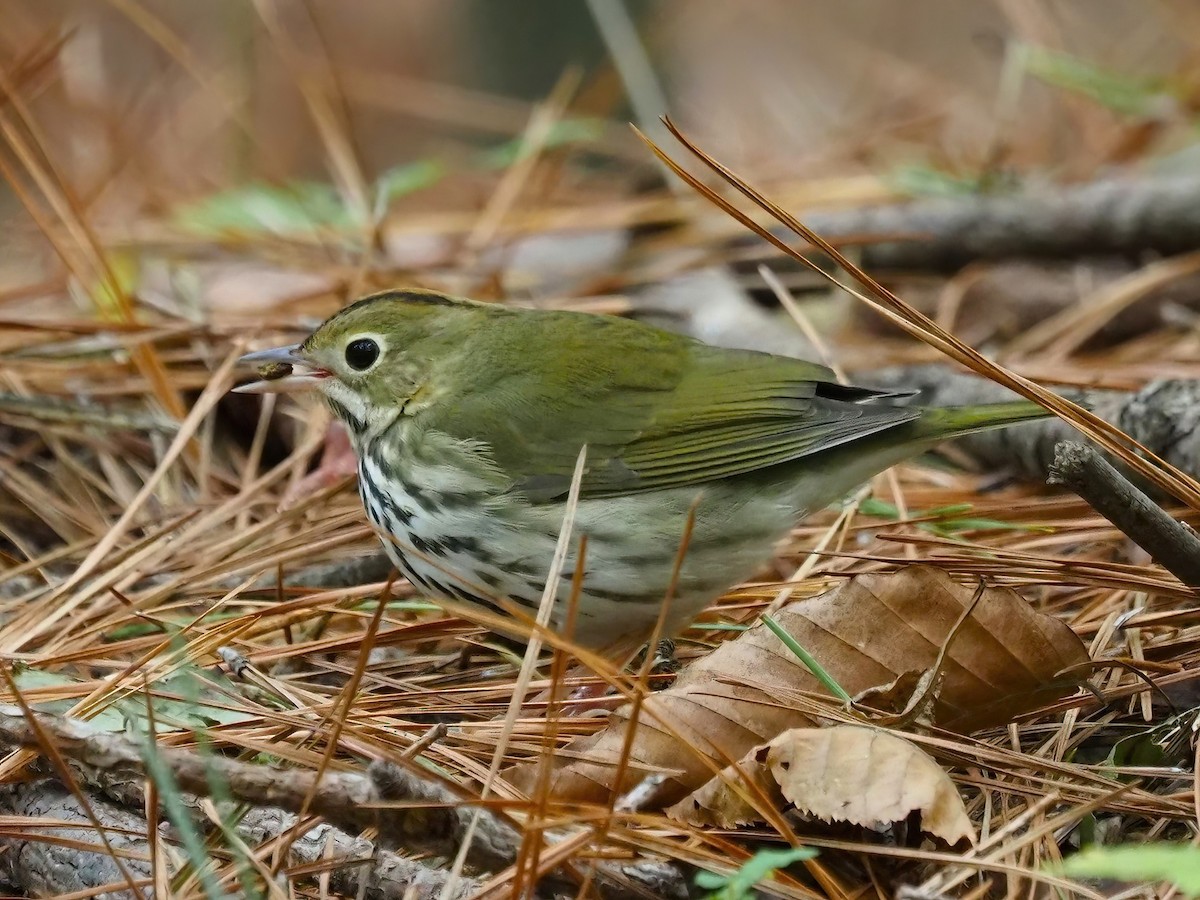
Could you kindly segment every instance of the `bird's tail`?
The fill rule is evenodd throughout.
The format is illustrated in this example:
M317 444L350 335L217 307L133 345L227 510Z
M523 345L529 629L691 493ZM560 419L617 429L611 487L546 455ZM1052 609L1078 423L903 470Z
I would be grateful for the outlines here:
M1038 405L1027 401L1010 402L966 407L923 408L919 418L873 435L864 441L853 443L797 461L795 469L789 470L793 489L792 500L796 509L805 514L826 505L885 469L933 447L941 440L1045 417L1051 414Z
M1011 402L962 407L929 408L913 423L918 439L934 441L1007 426L1030 420L1048 417L1053 414L1032 401L1015 401Z

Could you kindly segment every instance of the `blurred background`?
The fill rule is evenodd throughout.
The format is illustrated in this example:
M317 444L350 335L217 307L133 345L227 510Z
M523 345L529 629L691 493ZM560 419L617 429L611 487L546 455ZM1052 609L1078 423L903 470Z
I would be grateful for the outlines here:
M988 166L1050 164L1076 174L1112 158L1098 138L1130 109L1134 87L1155 80L1184 107L1143 110L1158 118L1187 115L1186 98L1166 89L1170 78L1186 90L1199 10L1185 2L999 0L969 4L932 0L903 5L857 0L833 5L766 0L740 6L664 0L587 3L387 0L219 0L198 4L173 0L6 2L0 45L10 77L51 51L56 58L24 87L44 132L67 150L59 164L89 184L111 182L110 190L157 186L172 200L251 177L280 180L327 175L329 158L313 104L319 97L356 151L365 177L429 155L456 157L522 130L531 104L548 98L571 68L578 82L564 103L571 116L596 116L607 123L605 149L639 155L621 125L631 112L611 51L648 57L670 112L698 139L732 165L784 176L877 171L905 159L972 174ZM1014 69L1016 50L1028 45L1110 72L1112 96L1087 98L1045 82L1044 64ZM592 13L598 8L632 23L642 47L611 46Z
M725 261L736 226L670 183L626 123L636 121L658 140L655 117L667 112L703 149L801 211L923 197L1009 191L1026 184L1082 182L1131 165L1186 172L1194 140L1200 10L1192 3L1113 0L888 3L872 0L827 4L758 0L748 5L647 0L618 2L333 0L121 0L76 2L0 0L4 185L0 189L0 305L9 313L72 288L82 303L115 276L109 291L135 290L141 302L194 316L256 314L293 300L319 309L375 284L418 280L495 297L603 294L651 276L630 269L629 240L687 220L717 234L673 241ZM653 280L697 265L696 253L661 259ZM115 271L79 243L87 232Z

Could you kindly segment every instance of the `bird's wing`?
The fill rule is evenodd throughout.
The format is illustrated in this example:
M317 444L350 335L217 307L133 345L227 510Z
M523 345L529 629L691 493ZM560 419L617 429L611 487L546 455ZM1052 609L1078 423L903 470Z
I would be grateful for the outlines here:
M582 444L589 448L580 494L585 497L609 496L703 483L784 463L870 435L918 417L919 410L867 403L883 393L836 384L832 371L812 363L748 351L726 350L640 327L620 333L622 352L614 355L610 341L558 337L555 364L548 365L536 340L528 343L525 364L480 376L485 387L444 406L432 427L487 446L495 463L532 502L546 502L566 495ZM482 372L488 372L487 359L476 360Z

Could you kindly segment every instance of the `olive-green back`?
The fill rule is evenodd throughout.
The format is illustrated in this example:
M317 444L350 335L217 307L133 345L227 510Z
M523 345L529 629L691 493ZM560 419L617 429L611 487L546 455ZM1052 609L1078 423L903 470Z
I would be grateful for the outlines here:
M837 385L832 371L813 363L754 352L722 349L626 320L569 313L496 310L484 317L456 353L442 357L436 383L465 386L420 414L424 425L463 439L486 442L497 465L511 477L516 487L537 503L566 495L581 446L587 444L587 465L580 491L587 498L697 484L778 465L870 435L919 417L920 410L868 403L878 393Z

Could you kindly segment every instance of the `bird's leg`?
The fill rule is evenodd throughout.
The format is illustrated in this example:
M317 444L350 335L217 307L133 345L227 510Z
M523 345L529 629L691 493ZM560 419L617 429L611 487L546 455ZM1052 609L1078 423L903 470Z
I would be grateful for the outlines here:
M609 686L601 682L576 687L567 698L562 712L566 716L592 715L609 712L625 699L617 696L608 697ZM655 646L648 679L651 690L662 690L670 685L681 666L675 656L675 642L669 639L659 640ZM641 649L625 667L626 672L639 673L651 648L647 645ZM575 672L584 671L581 667L576 667Z
M470 644L464 644L460 651L455 664L456 670L461 673L467 671L473 663L475 654L478 652L478 648Z
M284 496L280 504L280 509L288 509L314 493L334 485L346 478L355 475L358 470L358 461L347 432L341 422L336 420L331 423L327 432L321 459L316 469L297 482Z

